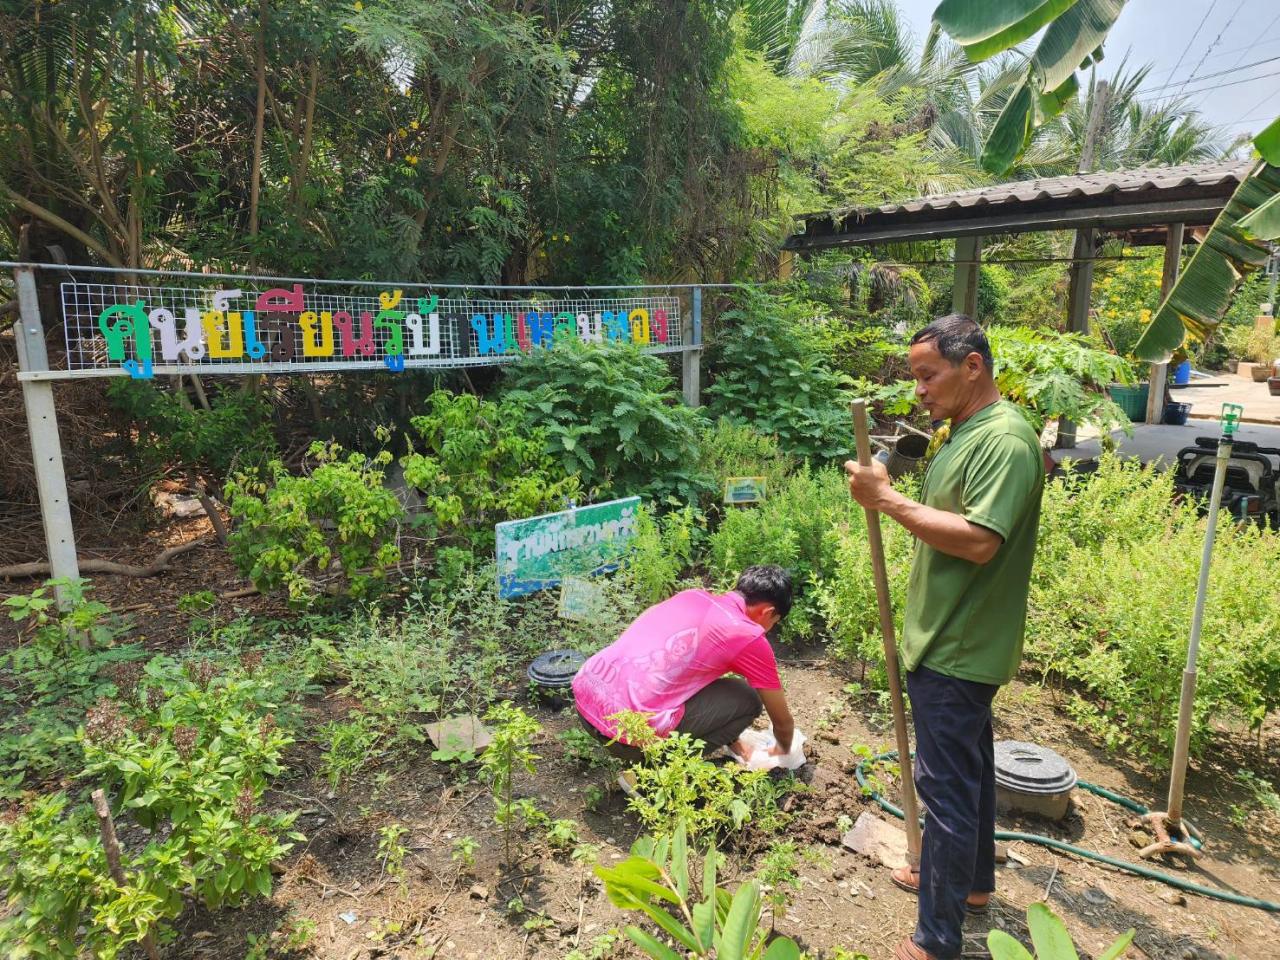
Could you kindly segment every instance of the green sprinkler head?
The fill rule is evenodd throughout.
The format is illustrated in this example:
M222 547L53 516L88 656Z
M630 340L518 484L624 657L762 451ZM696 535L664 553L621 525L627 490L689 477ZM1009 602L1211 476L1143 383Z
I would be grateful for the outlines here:
M1243 405L1227 402L1222 405L1221 420L1224 438L1229 440L1238 428L1243 411Z

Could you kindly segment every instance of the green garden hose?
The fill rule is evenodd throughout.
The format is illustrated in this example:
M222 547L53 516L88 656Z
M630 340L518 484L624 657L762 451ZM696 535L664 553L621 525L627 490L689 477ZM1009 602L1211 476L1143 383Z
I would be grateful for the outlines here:
M1202 885L1137 864L1115 858L1049 837L1030 833L996 830L995 839L1006 841L1021 841L1046 847L1087 859L1104 863L1117 869L1160 882L1185 891L1247 907L1280 913L1280 904ZM861 789L878 803L881 808L899 819L903 818L902 810L886 799L868 784L863 768L868 763L897 759L897 751L888 751L873 758L863 759L855 769L855 776ZM1084 781L1078 781L1077 785L1086 790L1138 814L1146 814L1148 809L1136 801ZM1199 841L1192 841L1198 847Z

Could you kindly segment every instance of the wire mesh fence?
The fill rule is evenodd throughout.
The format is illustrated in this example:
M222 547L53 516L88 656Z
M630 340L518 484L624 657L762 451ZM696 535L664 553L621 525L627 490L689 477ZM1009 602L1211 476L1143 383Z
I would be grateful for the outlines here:
M494 287L468 289L446 286L384 285L353 281L304 281L276 285L253 278L206 280L178 274L159 274L155 285L69 280L58 285L67 353L59 370L69 377L129 374L137 378L183 373L241 374L483 366L507 362L538 348L552 348L563 336L584 341L632 343L649 352L677 352L697 345L690 325L692 289L577 287L557 291Z

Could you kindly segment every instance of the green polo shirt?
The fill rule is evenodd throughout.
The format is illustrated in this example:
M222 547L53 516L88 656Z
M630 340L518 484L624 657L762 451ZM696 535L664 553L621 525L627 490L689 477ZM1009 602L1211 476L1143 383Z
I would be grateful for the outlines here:
M1043 462L1037 435L1015 405L1002 400L983 409L952 429L949 437L932 458L924 478L921 496L923 504L962 515L973 523L996 532L1003 541L992 560L984 565L953 557L918 541L912 565L903 628L904 662L908 671L923 665L941 674L998 686L1014 678L1021 658L1031 571L1037 533L1044 476Z

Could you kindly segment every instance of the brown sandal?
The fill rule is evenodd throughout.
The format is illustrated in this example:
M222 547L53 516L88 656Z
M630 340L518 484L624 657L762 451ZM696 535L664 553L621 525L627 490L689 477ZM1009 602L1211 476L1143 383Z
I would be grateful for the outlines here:
M907 864L894 869L891 873L891 879L894 885L905 891L915 895L919 895L919 872ZM972 892L966 897L966 911L971 914L981 914L986 913L989 907L990 893Z
M911 938L907 937L894 946L893 953L893 960L936 960L933 956L916 944Z

